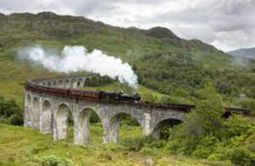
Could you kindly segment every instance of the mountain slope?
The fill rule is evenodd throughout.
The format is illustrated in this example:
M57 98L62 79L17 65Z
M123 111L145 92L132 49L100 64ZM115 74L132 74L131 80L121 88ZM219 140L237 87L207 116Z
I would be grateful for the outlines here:
M34 45L39 45L59 51L66 45L83 45L90 51L95 48L103 50L107 54L118 57L132 65L139 78L139 83L157 91L161 93L173 95L180 89L186 91L188 95L192 95L208 80L213 81L220 93L231 96L238 96L241 92L253 97L255 94L255 73L248 67L243 67L233 66L233 57L218 50L214 47L198 40L185 40L180 38L168 29L160 27L156 27L148 30L143 30L135 28L121 28L108 25L101 22L96 22L83 17L61 16L48 12L44 12L39 14L19 13L8 15L0 15L0 61L1 65L0 82L4 88L0 88L0 93L12 97L16 95L16 91L22 93L22 84L26 78L38 77L48 75L53 75L56 73L51 73L39 66L30 65L25 62L15 58L16 51L22 47ZM13 83L12 87L10 83Z
M229 56L219 51L212 46L206 44L199 41L191 41L179 39L176 35L166 28L158 27L147 30L131 29L127 29L110 26L102 23L93 21L82 17L61 16L48 12L44 12L35 15L27 13L19 14L13 14L5 16L0 16L0 33L1 39L0 48L9 47L14 44L25 45L31 44L31 42L40 42L43 40L51 41L55 44L83 44L90 48L99 48L108 52L116 56L126 56L127 52L130 51L136 55L143 55L158 52L165 52L174 49L180 49L186 52L192 52L201 51L221 54L221 56Z
M245 48L247 49L242 49L234 50L227 53L233 56L241 57L251 59L255 59L255 48Z

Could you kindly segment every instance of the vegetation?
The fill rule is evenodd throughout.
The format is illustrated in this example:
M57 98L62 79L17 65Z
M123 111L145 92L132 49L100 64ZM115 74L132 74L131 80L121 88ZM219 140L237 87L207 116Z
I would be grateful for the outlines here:
M30 129L22 129L0 124L0 128L5 134L0 137L0 154L9 151L13 153L3 155L6 156L13 155L14 151L14 147L10 146L11 140L20 145L19 149L15 149L15 157L0 158L1 164L6 165L21 165L25 160L27 165L65 165L65 166L94 164L111 165L132 165L135 163L141 165L147 162L151 162L164 165L168 161L179 162L180 159L182 165L188 165L194 163L194 165L229 165L231 164L251 166L255 164L255 134L255 124L253 118L249 119L241 116L235 115L227 119L221 118L224 110L222 98L217 92L212 83L209 82L204 85L204 88L195 93L197 108L189 114L185 122L172 128L161 128L164 140L155 140L149 137L143 137L141 129L135 119L130 116L123 116L121 126L121 145L102 145L103 130L97 115L92 113L90 121L92 123L91 128L92 135L90 139L90 144L82 147L76 147L72 145L73 131L72 127L69 128L68 140L53 142L50 135L44 136ZM179 157L172 159L173 155L182 155L208 160L202 161L194 161L185 157ZM124 163L126 154L130 156L130 161ZM16 108L16 104L9 104L9 108ZM91 153L96 154L84 157L81 155ZM71 118L68 126L73 126ZM16 137L12 136L12 132L17 133ZM181 90L178 94L186 95ZM27 135L19 134L23 132L27 133ZM67 151L69 153L62 153Z
M206 83L203 89L197 92L196 95L198 99L196 108L193 112L189 114L185 122L169 130L163 131L169 133L164 140L154 140L150 138L143 138L130 141L125 143L125 147L129 147L130 150L141 151L146 154L152 154L156 153L155 150L160 150L165 153L178 155L182 155L211 160L221 160L231 164L251 166L255 165L255 127L254 118L250 118L234 115L227 119L222 118L223 110L223 104L221 96L217 93L215 87L210 83ZM165 130L165 127L160 130Z
M170 137L165 149L171 153L180 154L191 155L195 157L201 158L205 158L213 160L229 160L233 163L239 165L255 165L255 143L254 135L255 131L255 124L253 119L248 119L237 115L233 116L228 119L222 119L223 108L222 101L221 97L217 94L214 88L210 84L201 91L198 94L201 99L198 104L197 109L188 116L187 121L177 127L170 135Z
M41 67L29 65L25 62L15 58L16 51L21 47L39 44L50 49L54 49L58 51L66 45L83 45L90 50L97 48L102 50L110 55L118 57L131 64L138 75L140 84L148 88L163 94L169 95L173 98L165 98L164 100L176 102L179 96L174 96L176 89L181 89L187 92L188 98L192 98L195 91L199 90L206 81L211 80L216 86L218 91L223 95L224 104L240 106L237 101L241 93L251 98L254 98L255 90L255 75L253 67L255 63L251 60L244 64L238 65L235 63L236 59L198 40L185 40L181 39L165 28L157 27L147 30L142 30L134 28L123 28L113 27L105 24L80 17L60 16L48 12L44 12L35 15L26 13L22 14L13 14L5 16L0 15L0 64L3 70L0 71L0 82L1 86L0 93L9 98L15 98L20 103L22 103L22 84L26 78L43 77L57 74L55 73L50 73Z
M146 165L151 162L158 165L169 165L170 162L173 165L188 166L225 165L229 165L226 163L193 159L186 157L169 155L163 152L159 149L154 149L153 151L149 148L143 148L143 150L137 150L128 147L131 143L129 142L137 142L137 140L141 139L142 130L138 127L132 127L122 126L120 130L121 134L121 144L102 144L102 127L97 124L91 125L91 135L92 143L86 146L76 146L72 144L71 134L69 134L69 139L61 141L53 141L51 135L43 135L38 132L28 128L12 126L3 124L0 124L0 129L2 134L0 134L0 165L7 166L17 166L21 165L32 166L46 165L46 163L51 166L55 164L58 166L63 165L68 166L72 164L80 166L93 165L120 165L124 166L135 165ZM132 135L129 133L132 132Z
M201 88L204 83L209 80L214 82L217 88L217 91L224 95L228 97L239 97L240 94L246 94L247 96L254 97L255 91L254 84L255 80L255 73L248 69L228 67L227 68L225 64L223 68L220 66L224 64L218 63L214 65L204 64L208 62L199 63L193 60L192 61L192 56L187 56L183 53L169 52L170 53L153 54L142 58L142 63L136 66L138 74L140 79L140 83L150 88L155 89L162 93L171 94L178 88L182 88L189 92L192 96L194 92Z
M15 125L22 125L23 123L23 113L19 106L18 106L14 100L6 100L5 98L1 97L0 98L0 122L2 122L9 123Z
M167 165L171 163L175 165L255 165L255 128L254 119L234 116L228 119L222 119L223 106L233 106L247 108L255 112L255 62L251 60L240 61L198 40L182 40L166 28L157 27L147 30L142 30L134 28L122 28L114 27L80 17L58 16L52 13L45 12L34 15L26 13L22 14L0 15L0 94L5 97L0 97L0 127L0 165L67 165L148 165L152 163L159 165ZM102 145L102 127L97 117L92 113L91 124L92 137L89 145L80 147L72 145L72 127L70 127L68 140L53 142L51 135L42 135L33 130L16 126L11 126L6 124L22 125L23 91L24 79L55 76L64 74L50 72L37 65L32 65L25 61L17 59L15 55L18 49L27 46L39 44L50 49L58 51L66 45L83 45L90 50L98 48L110 55L119 57L124 61L130 63L138 75L140 84L137 91L141 94L143 100L165 103L178 103L197 104L197 109L187 117L187 121L170 129L166 127L161 129L165 139L160 141L142 137L141 129L135 120L129 117L125 117L121 126L121 144ZM130 94L136 92L127 86L105 77L93 77L83 89L95 90L122 91ZM83 72L74 74L88 74ZM69 119L70 126L73 120ZM190 157L183 157L179 155L184 155Z
M50 156L45 156L40 158L38 161L44 166L73 166L73 162L70 160L65 158L61 158L57 156L53 155L48 155Z

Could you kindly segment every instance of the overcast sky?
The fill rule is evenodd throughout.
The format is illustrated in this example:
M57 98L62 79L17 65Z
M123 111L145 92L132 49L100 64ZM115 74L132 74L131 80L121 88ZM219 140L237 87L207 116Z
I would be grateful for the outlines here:
M35 13L43 11L51 11L60 14L66 14L71 15L84 16L95 20L99 20L108 24L126 27L135 26L135 27L147 29L156 26L163 26L168 28L180 37L188 39L196 38L213 45L220 49L227 51L240 48L255 47L255 0L0 0L0 12L7 14L15 12L28 12Z

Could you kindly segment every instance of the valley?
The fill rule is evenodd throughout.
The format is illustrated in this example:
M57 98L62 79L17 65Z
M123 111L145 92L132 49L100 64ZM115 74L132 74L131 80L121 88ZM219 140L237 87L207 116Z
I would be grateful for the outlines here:
M223 107L233 107L247 109L255 115L255 61L251 59L240 61L213 46L196 39L190 40L182 39L166 28L160 27L155 27L147 30L135 28L121 28L82 17L60 15L50 12L42 12L37 14L24 13L0 14L0 97L0 133L0 161L0 165L8 166L31 165L40 165L51 161L61 163L66 166L79 165L174 165L182 166L199 165L249 165L253 166L255 162L255 130L254 117L244 117L235 115L227 119L222 119ZM86 48L90 54L95 49L102 50L106 55L121 59L124 63L128 63L138 77L138 89L133 89L125 83L120 83L117 78L106 78L94 73L95 79L79 90L107 91L122 92L130 95L138 92L143 100L156 103L181 104L194 104L198 106L188 117L188 121L175 127L163 126L162 131L165 136L163 140L156 140L142 136L141 128L133 123L133 118L127 117L121 121L120 130L121 144L102 144L103 127L97 122L91 123L91 144L80 146L72 145L72 136L73 126L69 125L68 139L60 141L53 141L51 134L43 135L37 131L27 127L17 126L23 124L24 98L24 89L25 81L29 79L46 78L60 76L66 77L72 75L92 75L87 71L61 73L47 70L42 64L19 58L18 53L22 48L39 46L61 57L61 50L66 46L81 46Z

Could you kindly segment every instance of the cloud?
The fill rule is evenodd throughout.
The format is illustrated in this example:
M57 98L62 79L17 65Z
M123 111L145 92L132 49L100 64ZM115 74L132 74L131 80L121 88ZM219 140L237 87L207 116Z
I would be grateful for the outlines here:
M102 21L106 23L118 26L125 27L133 26L146 29L155 26L165 26L181 37L188 39L197 38L203 41L214 45L220 49L229 50L244 47L255 47L255 0L180 0L162 0L158 1L152 0L74 0L71 1L67 0L11 0L0 0L0 12L6 13L17 12L29 12L52 11L61 14L81 15L93 19Z

